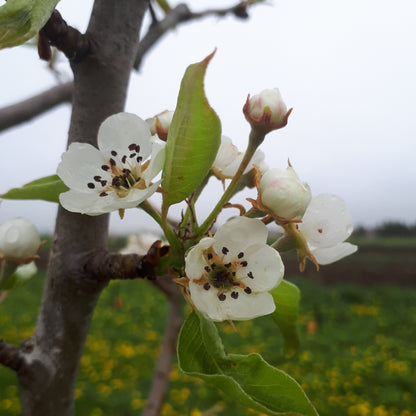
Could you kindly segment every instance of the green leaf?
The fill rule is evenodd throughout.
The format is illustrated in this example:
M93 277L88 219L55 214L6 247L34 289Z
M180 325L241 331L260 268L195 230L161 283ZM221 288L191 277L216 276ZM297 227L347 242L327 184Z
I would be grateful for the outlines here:
M287 281L282 281L277 287L270 292L273 296L276 307L275 311L271 316L275 321L279 327L284 339L284 353L286 357L290 357L294 355L298 349L300 344L297 323L298 314L299 310L300 292L297 286Z
M19 45L34 37L46 23L50 17L55 7L59 0L8 0L7 3L0 7L0 49Z
M194 311L188 317L181 330L178 342L178 359L180 368L184 373L199 377L219 388L230 401L236 401L247 407L272 415L311 416L317 416L317 412L297 382L284 372L270 365L258 354L241 355L237 354L226 354L214 323L206 320Z
M166 157L162 176L163 204L166 208L187 198L205 178L209 171L216 156L221 140L221 124L218 117L207 101L204 90L204 78L207 66L213 55L213 53L199 63L193 64L188 67L182 80L176 109L169 130L166 148Z
M13 188L4 194L0 195L0 198L17 200L26 199L34 200L33 199L59 203L59 194L68 191L69 189L56 174L50 176L44 177L31 182L24 185L20 188Z

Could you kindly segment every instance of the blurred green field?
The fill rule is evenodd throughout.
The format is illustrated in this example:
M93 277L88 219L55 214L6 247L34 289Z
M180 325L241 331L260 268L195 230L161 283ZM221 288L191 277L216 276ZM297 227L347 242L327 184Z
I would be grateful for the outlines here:
M269 362L293 376L304 388L321 416L416 416L416 287L403 288L391 285L374 285L370 288L356 285L323 286L305 277L291 279L301 288L302 296L299 326L302 340L300 351L288 361L282 357L280 333L269 316L245 322L236 322L237 334L228 323L219 324L227 351L238 353L260 352ZM83 356L76 394L76 412L77 416L138 415L145 403L165 323L167 310L164 298L151 284L141 281L113 282L104 292L99 302ZM174 365L171 375L172 380L166 404L163 409L163 416L203 415L236 416L255 415L228 401L221 393L196 379L183 376ZM32 334L40 301L44 276L39 275L26 286L11 293L0 305L0 338L17 345ZM0 416L20 415L18 391L14 372L0 367Z

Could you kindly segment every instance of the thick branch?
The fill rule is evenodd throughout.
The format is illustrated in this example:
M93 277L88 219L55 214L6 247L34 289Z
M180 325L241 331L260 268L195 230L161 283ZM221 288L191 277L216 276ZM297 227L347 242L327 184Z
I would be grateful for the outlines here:
M61 84L23 101L0 109L0 131L1 131L29 120L47 111L64 102L70 102L72 97L72 92L73 82L66 82L68 83Z
M170 378L170 372L176 348L176 343L179 332L183 322L182 318L181 309L183 298L180 292L179 286L175 283L167 276L162 276L155 281L155 284L168 294L169 304L167 323L164 338L156 367L154 372L153 381L146 406L141 416L158 416L160 412L168 386Z
M0 340L0 364L1 364L17 372L20 368L22 364L22 360L19 354L19 349L13 345L5 343L3 340Z
M229 14L231 14L238 18L244 19L248 18L247 7L263 0L253 0L249 1L242 1L235 5L230 7L212 9L208 9L200 12L192 12L186 4L179 4L169 12L161 22L154 21L146 35L143 38L139 44L134 65L134 67L137 71L145 54L159 41L161 37L181 23L199 19L206 17L213 16L223 17Z

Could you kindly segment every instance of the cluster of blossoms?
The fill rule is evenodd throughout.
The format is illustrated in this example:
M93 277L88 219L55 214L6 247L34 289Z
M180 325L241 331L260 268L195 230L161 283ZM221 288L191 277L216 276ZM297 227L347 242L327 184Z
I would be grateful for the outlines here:
M309 186L300 179L290 163L286 169L269 168L264 161L264 154L257 148L268 132L285 126L291 112L283 102L278 89L272 89L248 98L243 111L252 128L252 137L259 138L246 159L227 136L222 136L221 143L212 167L212 173L222 181L253 171L254 184L257 189L257 200L249 199L255 211L262 219L239 216L228 221L217 230L214 236L203 237L186 253L184 269L186 293L195 307L208 319L216 321L231 320L245 320L272 313L275 309L273 297L269 292L283 280L284 266L278 251L274 247L283 247L279 240L272 247L267 244L268 232L265 223L273 221L283 228L283 241L287 247L297 249L302 269L307 257L317 264L329 264L356 251L357 247L345 241L352 233L352 222L344 201L335 195L324 194L313 197ZM66 210L92 215L97 215L119 209L137 207L159 188L160 180L154 180L164 166L165 146L173 112L166 111L151 119L144 121L133 114L121 113L111 116L102 123L98 133L98 149L88 144L73 143L62 157L62 161L58 167L58 174L70 190L60 195L60 202ZM144 254L155 238L146 239L132 238L124 253L134 252Z

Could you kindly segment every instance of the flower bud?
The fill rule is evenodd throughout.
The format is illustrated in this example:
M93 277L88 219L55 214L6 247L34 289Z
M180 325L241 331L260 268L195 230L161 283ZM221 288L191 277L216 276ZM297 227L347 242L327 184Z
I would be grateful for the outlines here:
M157 134L160 139L166 141L168 133L169 128L173 117L174 112L166 110L152 118L146 120L150 128L151 134L153 135Z
M21 217L17 217L8 221L0 226L0 257L19 260L27 260L32 258L36 254L41 243L38 232L34 225L26 219Z
M277 216L289 220L301 220L311 199L311 192L309 187L306 183L302 183L298 176L292 167L288 166L286 170L280 169L269 169L263 174L260 180L260 193L261 203Z
M248 96L247 100L243 108L243 112L247 120L251 125L253 129L261 130L263 134L286 126L290 114L292 109L288 111L286 106L282 99L278 88L264 90L259 94L255 95L252 97Z

